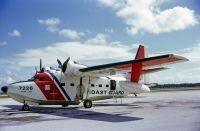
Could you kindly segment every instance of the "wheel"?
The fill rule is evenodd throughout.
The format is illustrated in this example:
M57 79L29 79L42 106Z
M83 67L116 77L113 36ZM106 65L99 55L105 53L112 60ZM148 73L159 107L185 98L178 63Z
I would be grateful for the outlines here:
M134 93L135 97L137 97L137 95L138 94Z
M68 103L64 103L66 104L62 104L62 107L67 107L68 105Z
M25 103L22 107L22 111L29 111L30 109L28 105L26 104Z
M87 108L91 108L92 106L92 101L90 100L85 100L84 103L84 107Z

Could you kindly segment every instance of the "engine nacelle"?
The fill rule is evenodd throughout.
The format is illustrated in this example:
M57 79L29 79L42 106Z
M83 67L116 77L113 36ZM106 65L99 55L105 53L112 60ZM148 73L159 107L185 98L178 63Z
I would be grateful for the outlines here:
M120 81L119 84L122 89L123 87L123 89L131 94L136 93L136 94L141 93L143 93L150 92L150 91L149 87L143 84L135 83L128 81Z
M86 66L78 64L72 61L69 61L67 64L67 68L65 72L64 73L64 74L69 75L76 75L81 76L82 74L83 73L79 71L80 69L85 68L86 68Z

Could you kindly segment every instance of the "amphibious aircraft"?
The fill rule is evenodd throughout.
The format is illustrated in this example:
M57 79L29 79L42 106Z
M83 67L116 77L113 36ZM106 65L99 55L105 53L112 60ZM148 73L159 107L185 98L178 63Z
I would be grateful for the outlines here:
M38 105L60 105L64 106L73 105L79 105L82 101L85 108L92 108L92 101L112 98L115 97L123 97L129 94L136 94L150 92L150 88L146 85L140 82L141 76L147 74L153 73L155 72L164 70L169 68L162 67L165 65L174 63L187 61L188 59L178 55L170 54L163 55L150 57L145 57L145 49L143 45L140 45L136 54L135 59L131 60L113 63L88 67L71 60L69 58L62 64L58 58L57 60L60 68L42 67L42 61L40 58L40 70L36 72L34 76L26 81L21 81L9 84L0 89L10 97L19 102L23 103L22 110L25 111L31 110L30 109L29 105L37 104ZM122 76L118 77L115 75L122 74Z

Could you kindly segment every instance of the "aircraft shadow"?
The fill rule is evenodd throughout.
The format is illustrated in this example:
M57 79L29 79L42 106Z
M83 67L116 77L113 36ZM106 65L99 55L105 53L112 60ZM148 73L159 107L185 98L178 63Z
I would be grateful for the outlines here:
M109 104L103 103L96 103L95 102L94 107L106 106L107 107L115 107L116 106L121 107L119 106L123 107L126 106L127 107L140 108L138 105L127 104L123 104L122 102L122 104L118 103Z
M25 111L20 111L21 107L20 105L4 105L4 107L8 107L10 109L6 109L0 110L0 118L1 122L0 123L0 127L2 126L6 126L14 124L18 125L20 124L24 124L34 122L46 121L57 120L65 120L76 119L91 120L100 121L117 123L120 122L135 121L144 119L144 118L128 116L127 115L132 113L123 112L123 111L112 114L107 113L103 113L89 110L83 110L83 107L69 107L65 108L61 107L45 107L35 106L31 106L31 111L23 112ZM48 116L60 116L60 118L53 118ZM95 105L98 106L104 106L102 105ZM132 105L133 107L134 109L134 105Z

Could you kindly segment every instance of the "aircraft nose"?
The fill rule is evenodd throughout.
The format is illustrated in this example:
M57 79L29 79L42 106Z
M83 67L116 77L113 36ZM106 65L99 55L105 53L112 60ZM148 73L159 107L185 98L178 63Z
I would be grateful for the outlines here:
M1 89L2 92L7 93L8 87L7 86L3 86Z

